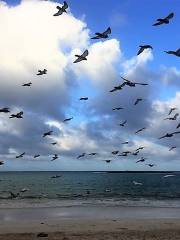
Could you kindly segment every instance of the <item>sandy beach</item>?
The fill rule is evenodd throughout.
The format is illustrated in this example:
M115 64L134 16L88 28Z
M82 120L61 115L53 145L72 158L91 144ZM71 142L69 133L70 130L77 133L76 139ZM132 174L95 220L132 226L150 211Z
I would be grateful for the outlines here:
M87 239L120 239L124 240L128 239L137 240L151 239L155 240L180 239L180 208L129 207L86 206L75 207L49 208L5 209L0 209L0 240L25 240L44 239L61 240L76 239L80 240ZM36 237L39 232L47 233L49 237Z

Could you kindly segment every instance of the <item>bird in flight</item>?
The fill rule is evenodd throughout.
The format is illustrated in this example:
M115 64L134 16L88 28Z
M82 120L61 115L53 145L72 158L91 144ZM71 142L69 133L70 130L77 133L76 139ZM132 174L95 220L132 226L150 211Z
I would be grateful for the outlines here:
M114 155L116 155L120 152L118 151L112 151L113 156Z
M22 112L18 112L17 114L10 114L12 115L8 118L19 118L17 119L22 118L23 118L23 111L20 111Z
M139 55L146 49L152 49L154 48L150 45L141 45L139 46L140 48L137 54L138 55Z
M122 142L121 144L129 144L129 142L127 140L126 142Z
M25 154L25 152L21 154L16 156L16 158L22 158Z
M63 122L67 122L73 119L73 117L69 118L67 118L63 120Z
M143 184L139 182L133 181L133 184L136 185L143 185Z
M78 159L84 157L86 154L87 153L83 153L76 158Z
M98 154L95 152L90 153L88 155L90 156L94 156Z
M41 75L47 74L47 69L43 69L45 70L38 70L37 76L38 74L38 76Z
M11 111L9 109L11 108L5 107L0 109L0 113L9 113Z
M53 161L57 159L58 159L58 155L57 154L53 154L55 155L53 156L51 161Z
M140 157L142 158L135 162L137 163L141 162L145 162L145 161L147 158Z
M120 126L124 127L127 122L127 120L126 120L118 125L120 125Z
M87 58L85 57L87 57L89 53L88 50L85 50L82 55L76 55L74 56L78 58L72 63L77 63L83 61L83 60L87 60Z
M158 21L154 24L152 25L155 26L156 26L164 24L169 24L170 18L171 20L174 16L174 13L170 13L169 15L164 18L160 18L156 20Z
M2 161L0 161L0 165L3 165L5 163Z
M113 111L117 110L121 110L125 108L121 107L115 107L117 108L112 108Z
M156 165L154 164L145 164L148 165L150 167L152 167Z
M137 156L139 152L139 151L140 150L136 151L133 153L132 154L132 155Z
M105 161L107 163L109 163L113 160L102 160Z
M173 117L169 117L164 119L165 120L177 120L177 118L179 115L179 113L176 113Z
M170 108L168 115L171 115L172 112L178 109L175 107L172 108Z
M50 144L55 145L57 144L57 142L53 142Z
M144 99L141 98L137 98L135 102L134 101L134 105L136 105Z
M180 48L175 51L164 51L168 54L171 54L176 56L179 57L180 57Z
M122 90L123 89L123 85L122 87L123 84L119 84L121 85L116 86L111 90L108 92L116 92L114 91Z
M68 5L66 1L65 0L62 7L58 6L56 7L58 10L59 11L52 16L59 16L63 14L63 13L67 13L66 9L68 8Z
M147 128L145 127L144 127L140 129L135 132L135 134L139 134L137 133L141 132Z
M30 87L32 84L32 82L28 82L30 83L25 83L21 86Z
M33 156L35 157L33 158L37 158L41 156L38 154Z
M149 84L145 83L133 82L129 80L124 78L124 77L121 76L121 77L124 81L123 84L121 84L122 87L126 85L131 87L135 87L136 85L140 85L145 86Z
M104 32L100 33L98 32L94 34L97 36L90 38L93 39L98 39L105 38L103 39L110 37L107 35L111 34L111 29L109 26Z
M136 151L143 150L145 147L140 147L135 150Z
M168 133L159 138L160 139L172 137L176 134L179 134L180 132L180 131L175 131L177 132L169 133Z
M52 131L47 131L49 132L45 132L42 136L43 138L47 136L49 136L54 132Z
M88 97L82 97L78 100L86 100L84 101L88 100Z
M176 149L176 146L173 146L168 150L171 151L174 149Z

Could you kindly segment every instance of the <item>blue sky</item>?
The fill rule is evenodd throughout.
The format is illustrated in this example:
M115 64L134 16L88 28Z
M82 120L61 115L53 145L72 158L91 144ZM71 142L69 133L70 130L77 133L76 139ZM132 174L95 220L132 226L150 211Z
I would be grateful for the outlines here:
M50 18L50 13L56 11L56 3L61 1L55 1L54 5L49 1L33 1L28 12L27 1L22 2L9 0L5 1L13 10L6 9L8 18L4 18L10 31L5 32L4 40L6 52L2 57L6 57L10 45L13 57L6 65L14 81L4 71L1 76L3 87L0 102L2 106L9 104L12 109L21 108L31 116L23 121L22 125L18 122L13 123L2 117L0 127L0 131L8 136L4 135L4 152L1 157L7 160L7 164L3 165L3 170L23 169L42 170L58 168L62 170L94 170L113 169L150 170L144 165L131 165L131 158L127 161L116 161L109 166L103 165L101 157L99 163L90 159L80 162L76 161L69 164L68 160L84 151L97 151L98 146L102 153L102 158L112 157L110 151L120 147L120 143L127 138L132 141L130 147L135 149L138 140L141 144L145 144L150 147L142 156L150 156L150 162L156 161L158 151L161 151L160 163L156 169L172 170L172 166L168 164L169 159L174 159L175 166L179 167L178 163L179 149L172 154L167 151L171 144L166 141L158 142L157 138L165 132L174 130L171 122L161 122L169 108L179 104L179 85L178 80L180 75L178 58L164 53L165 50L175 50L179 48L180 37L179 33L180 11L180 0L142 0L138 1L132 0L113 1L95 0L67 0L74 18L62 16L56 18L57 22ZM33 97L29 92L25 92L16 87L23 81L31 79L38 65L48 64L48 73L42 86L38 78L34 85L38 84L33 89ZM149 88L138 87L110 95L109 90L120 82L120 75L127 76L137 81L149 83ZM89 48L96 55L85 64L74 65L70 62L75 54L72 39L77 43L77 50L81 51L85 48ZM51 122L50 126L56 134L55 139L60 142L58 148L51 148L40 141L37 135L49 128L47 122ZM97 31L102 31L110 26L112 30L110 38L104 41L94 41L89 38ZM25 163L12 161L13 154L27 151L30 144L29 156L31 160ZM170 24L157 27L152 26L156 19L167 16L172 11L175 15ZM153 46L153 51L143 55L138 59L136 55L140 44L149 44ZM39 144L40 151L45 160L34 165L31 156L36 153L34 148ZM57 162L53 165L46 161L54 152L62 155L62 162ZM149 130L144 135L131 137L131 133L145 125ZM116 125L125 118L130 119L127 129L119 130ZM146 100L135 109L132 104L136 97L142 97ZM121 113L117 112L112 112L111 108L123 104L127 110ZM65 126L61 124L64 117L75 116L73 122ZM79 104L79 97L89 96L90 101ZM88 28L78 27L78 21L86 24ZM27 137L34 131L39 132L32 139ZM172 143L180 146L177 136ZM69 26L73 27L74 35L70 35L71 29L66 30ZM10 40L9 34L12 34L12 40L6 44L6 37ZM58 41L59 47L59 52L54 50ZM14 94L11 96L11 86L14 87ZM32 51L37 54L37 58L31 55ZM34 18L37 22L37 26L33 25ZM95 70L96 64L102 67ZM17 129L16 133L12 133L12 129ZM28 35L32 40L27 39L25 35ZM61 47L67 43L66 49ZM49 3L49 9L44 7ZM70 136L75 139L71 142ZM25 23L31 34L27 31ZM37 5L41 2L43 6ZM28 16L32 17L30 22ZM66 19L69 25L65 24ZM15 5L18 9L16 13ZM13 27L13 17L15 22ZM3 64L0 68L4 69Z

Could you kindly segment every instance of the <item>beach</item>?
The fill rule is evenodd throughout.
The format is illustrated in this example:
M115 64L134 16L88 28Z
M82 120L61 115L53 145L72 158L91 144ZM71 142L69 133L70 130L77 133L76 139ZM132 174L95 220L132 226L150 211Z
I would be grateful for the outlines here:
M27 240L42 239L37 237L38 233L43 232L48 234L48 237L44 237L43 239L61 240L74 239L118 239L122 240L131 239L133 240L138 239L160 240L173 239L180 239L180 208L136 207L125 207L118 206L114 207L110 206L101 206L86 205L82 206L62 207L51 208L47 207L35 208L20 208L12 209L4 208L0 209L0 240Z

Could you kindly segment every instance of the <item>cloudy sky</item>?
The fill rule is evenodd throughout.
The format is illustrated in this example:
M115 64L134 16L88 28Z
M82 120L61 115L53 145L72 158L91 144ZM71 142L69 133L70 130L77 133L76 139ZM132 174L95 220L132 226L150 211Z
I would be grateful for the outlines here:
M0 167L0 171L13 170L180 170L180 135L159 140L162 135L176 131L176 127L180 121L180 117L175 121L165 120L171 107L178 108L172 115L180 110L180 73L178 57L166 54L164 50L175 50L179 48L180 37L179 33L180 11L180 5L179 0L124 0L120 1L88 0L68 0L69 8L68 13L57 17L52 16L57 11L56 6L62 2L46 0L0 0L0 27L1 31L0 44L0 108L9 107L12 113L0 113L0 158L5 164ZM122 83L120 76L138 82L144 82L150 84L146 86L137 86L133 88L126 86L120 91L110 93L109 91L115 86ZM172 11L175 15L170 24L157 27L152 26L156 19L167 16ZM109 25L113 32L107 40L91 40L95 32L103 32ZM130 155L126 157L112 155L111 151L132 151L141 146L146 147L136 156ZM86 49L90 50L87 61L74 64L75 54L81 54ZM137 56L137 52L140 44L152 44L153 50L145 50L141 55ZM19 112L24 111L23 119L9 119L10 114ZM79 154L97 152L97 156L85 156L84 158L76 159ZM47 75L37 76L37 71L44 68L48 70ZM50 130L54 131L51 136L42 139L42 134ZM142 98L145 100L134 106L135 98ZM32 87L22 87L22 83L32 82ZM53 154L58 154L60 158L55 161L51 161ZM22 159L16 159L16 155L23 153L27 153ZM147 158L145 163L135 163L142 157ZM137 130L145 126L146 130L136 135ZM89 97L88 101L79 101L79 97ZM122 107L125 109L118 111L111 111L115 107ZM64 123L64 118L74 117L71 121ZM125 127L117 125L127 119ZM153 168L149 169L148 163L156 164ZM172 151L168 151L171 146L178 147ZM42 155L37 159L32 158L36 154ZM105 163L105 159L112 159L111 163ZM129 141L129 145L122 145L124 141ZM54 147L51 142L58 142Z

